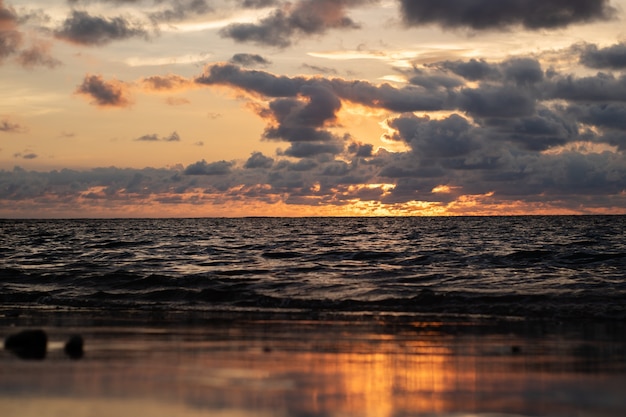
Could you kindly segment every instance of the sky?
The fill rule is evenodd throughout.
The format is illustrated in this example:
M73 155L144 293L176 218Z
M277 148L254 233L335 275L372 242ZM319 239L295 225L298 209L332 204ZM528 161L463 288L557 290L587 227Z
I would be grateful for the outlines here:
M576 214L626 214L626 0L28 0L0 0L0 218L471 215Z

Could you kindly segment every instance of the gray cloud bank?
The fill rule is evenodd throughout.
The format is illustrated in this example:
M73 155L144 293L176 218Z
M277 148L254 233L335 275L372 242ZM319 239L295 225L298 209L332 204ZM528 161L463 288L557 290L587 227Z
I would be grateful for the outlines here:
M26 201L44 205L51 194L68 201L106 201L124 205L143 198L161 204L240 204L248 200L272 205L277 202L310 206L347 206L357 201L399 207L419 200L447 208L448 213L481 213L462 205L474 197L491 207L522 205L526 209L582 213L625 210L626 196L626 75L603 73L581 77L547 70L534 58L512 58L501 62L469 61L444 61L415 69L404 87L335 78L282 76L225 63L209 65L195 81L202 86L223 85L267 103L255 110L267 124L261 138L288 144L286 149L273 156L254 151L245 161L201 161L173 169L128 169L112 168L77 171L32 172L19 169L0 171L0 205ZM360 142L341 126L340 110L351 103L389 111L385 140L405 144L407 151L391 152ZM137 140L168 140L155 135L147 135ZM438 110L445 111L436 117L421 114Z
M550 29L564 27L574 24L608 19L616 12L609 4L609 0L477 0L470 1L462 0L400 0L402 15L406 24L412 26L435 24L448 28L469 28L474 30L497 29L502 29L513 26L522 26L528 29Z

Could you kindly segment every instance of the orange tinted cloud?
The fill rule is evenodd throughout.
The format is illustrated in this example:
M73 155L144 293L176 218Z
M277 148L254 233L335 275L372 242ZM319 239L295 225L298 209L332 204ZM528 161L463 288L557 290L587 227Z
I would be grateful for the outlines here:
M129 107L132 103L129 85L123 82L114 79L107 81L100 75L86 75L82 83L77 88L75 93L91 99L91 104L101 107Z
M169 74L164 76L159 75L151 76L144 78L139 82L144 89L151 92L176 91L188 89L194 87L196 84L190 79L174 74Z

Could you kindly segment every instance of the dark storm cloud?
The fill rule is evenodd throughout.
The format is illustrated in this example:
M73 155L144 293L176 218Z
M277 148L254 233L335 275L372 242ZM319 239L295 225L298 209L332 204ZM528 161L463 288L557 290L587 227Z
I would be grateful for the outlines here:
M263 168L271 168L274 163L274 159L270 157L265 156L260 152L254 152L248 159L244 164L244 168L248 169Z
M388 203L402 203L418 199L446 204L463 195L499 195L503 202L533 199L567 205L589 192L605 196L608 201L620 192L626 178L626 161L623 155L609 152L595 153L592 147L601 142L626 149L624 129L624 78L609 74L581 77L551 71L548 76L537 59L522 57L492 63L484 61L447 61L416 68L408 77L410 84L404 87L335 78L275 75L265 71L249 70L229 64L211 64L195 82L202 84L227 86L238 92L253 95L257 113L267 121L264 138L285 141L289 145L277 155L300 159L297 163L279 160L261 167L251 158L249 164L260 179L266 173L265 181L288 197L285 201L311 204L324 194L337 203L360 196ZM340 109L348 102L401 114L388 118L386 139L407 144L408 152L374 151L373 146L360 144L348 134L341 137ZM394 184L393 188L384 193L347 184ZM415 113L441 109L452 114L427 117ZM233 168L231 175L241 175Z
M87 75L84 79L81 85L78 86L75 93L92 98L92 104L103 107L125 107L131 104L127 85L117 80L105 81L101 75Z
M416 26L436 24L446 28L467 28L475 30L498 29L504 29L515 26L522 26L530 30L562 28L573 24L608 19L614 14L615 10L609 4L609 0L477 0L470 1L464 0L400 0L401 14L406 24L410 26Z
M373 144L366 144L353 142L348 145L347 150L350 154L352 154L357 157L371 157L373 153Z
M278 76L265 71L249 70L230 64L216 64L206 68L204 74L196 79L197 83L211 85L226 85L268 98L269 104L257 113L269 123L263 134L264 139L286 141L292 144L284 153L296 157L310 156L324 153L337 154L344 150L343 138L338 137L328 129L335 126L338 113L342 106L342 100L398 112L436 110L444 109L449 98L449 93L444 89L430 89L413 85L398 89L388 84L377 85L364 81L348 81L337 78L329 79L319 78ZM300 142L310 142L306 146Z
M521 87L529 87L541 82L544 78L544 73L539 62L535 59L529 58L514 58L505 61L501 64L502 70L505 80L512 82Z
M204 160L202 160L186 167L184 171L184 175L204 175L208 176L217 175L225 175L230 173L233 163L226 161L220 161L208 163Z
M556 112L547 108L542 108L537 111L535 115L518 119L513 121L506 126L499 126L500 132L500 140L508 139L512 142L516 143L523 149L540 152L551 148L557 146L563 145L574 140L580 139L577 123L569 118L564 114Z
M341 102L332 90L323 85L311 84L305 84L300 89L300 94L308 99L305 101L293 98L278 99L271 102L269 108L270 115L282 128L287 129L308 128L315 129L326 125L335 121L337 112L341 107ZM302 137L298 139L294 138L289 141L307 141L307 137Z
M622 130L605 130L601 137L600 136L599 142L600 142L614 146L621 152L624 153L626 152L626 133Z
M508 86L482 86L484 87L469 89L463 89L457 98L458 107L474 117L487 118L507 118L527 116L533 114L535 107L535 98L530 94L523 90Z
M175 131L168 136L162 137L156 134L150 134L144 135L135 139L135 141L154 142L178 142L181 140L179 134Z
M339 99L330 92L319 86L305 86L301 89L309 100L304 100L292 98L282 98L271 101L268 108L262 111L260 115L271 123L266 128L263 135L264 139L286 141L291 143L291 147L286 150L285 154L296 157L302 157L325 153L337 154L342 150L342 146L338 146L339 139L324 127L335 120L337 112L341 106ZM306 145L300 142L308 142Z
M569 107L568 112L576 117L576 119L584 123L600 127L615 129L626 131L626 104L620 103L608 103L596 104L574 105Z
M65 20L60 28L55 31L55 35L59 38L71 42L84 45L103 45L114 41L140 37L147 38L147 31L139 25L133 23L122 17L107 18L98 16L92 16L86 12L74 10L70 16Z
M483 60L470 59L469 61L446 61L436 64L437 66L450 71L470 81L479 81L500 79L501 75L501 72L498 68L491 64L490 64Z
M229 62L237 65L249 67L252 66L268 66L272 62L257 54L239 53L233 55Z
M325 140L321 142L296 142L291 144L291 146L284 151L284 155L299 158L309 158L324 154L338 155L343 151L344 147L342 143L338 140L330 141Z
M580 47L580 62L584 65L591 68L613 69L617 70L626 69L626 43L619 43L617 44L603 48L599 48L595 45L588 44Z
M448 108L450 97L448 92L439 90L434 91L418 86L411 85L401 88L394 87L389 84L376 85L365 81L348 81L341 79L331 79L329 82L333 89L342 99L369 107L376 108L380 108L396 112L427 111L443 110Z
M463 82L457 78L442 74L435 74L417 68L414 70L415 74L408 80L411 84L423 87L428 90L433 90L441 88L448 89L452 89L463 85Z
M589 102L626 102L626 75L617 77L612 74L600 72L594 76L583 77L577 78L573 76L564 76L558 77L550 83L547 87L546 95L550 98L554 98L578 102L584 101Z
M349 81L338 78L327 79L317 78L279 76L263 71L243 69L237 66L228 64L217 64L206 67L203 75L197 78L195 82L208 85L227 85L269 97L295 97L301 94L307 96L301 91L304 86L320 85L341 99L364 105L369 107L380 108L398 112L413 111L441 110L446 108L446 102L449 98L446 91L432 91L419 86L409 86L399 89L388 84L376 85L366 81Z
M302 157L320 153L337 153L344 147L336 145L339 139L326 128L335 122L337 113L341 107L341 100L326 83L307 79L303 77L278 77L263 71L244 70L237 66L226 64L220 64L208 68L204 75L196 80L203 84L227 84L251 92L259 94L271 99L267 106L259 111L259 115L269 122L263 134L264 139L292 142L292 146L285 151L289 155ZM309 142L309 145L293 144L297 142Z
M256 23L237 23L227 26L220 32L223 37L227 37L239 42L247 42L284 48L292 44L295 39L301 37L322 34L331 29L353 29L359 26L346 15L346 9L352 6L372 2L368 0L302 0L294 4L288 2L282 7L277 9L269 16Z
M545 75L540 63L536 59L530 58L512 58L499 63L489 63L483 60L472 59L468 61L446 61L427 65L427 68L435 68L444 71L448 71L469 81L514 83L521 87L530 87L543 81Z
M411 149L422 159L449 158L466 155L482 146L477 137L476 131L465 118L455 114L441 120L432 120L428 117L418 117L412 114L407 114L388 121L388 125L396 132L389 139L402 141L410 145Z
M195 82L208 85L227 85L263 95L269 97L293 97L297 95L299 88L307 79L300 77L290 78L286 76L277 76L267 72L255 70L247 70L243 69L238 66L229 64L216 64L205 68L204 74L197 78Z

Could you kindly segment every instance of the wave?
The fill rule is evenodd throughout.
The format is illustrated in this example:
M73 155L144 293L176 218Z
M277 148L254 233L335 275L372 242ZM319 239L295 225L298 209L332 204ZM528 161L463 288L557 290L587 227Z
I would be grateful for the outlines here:
M2 221L0 227L7 238L0 248L0 308L68 307L76 308L229 311L235 309L283 309L307 311L343 311L505 315L527 317L624 317L626 245L622 237L626 216L593 217L442 219L273 219L211 219L87 221Z

